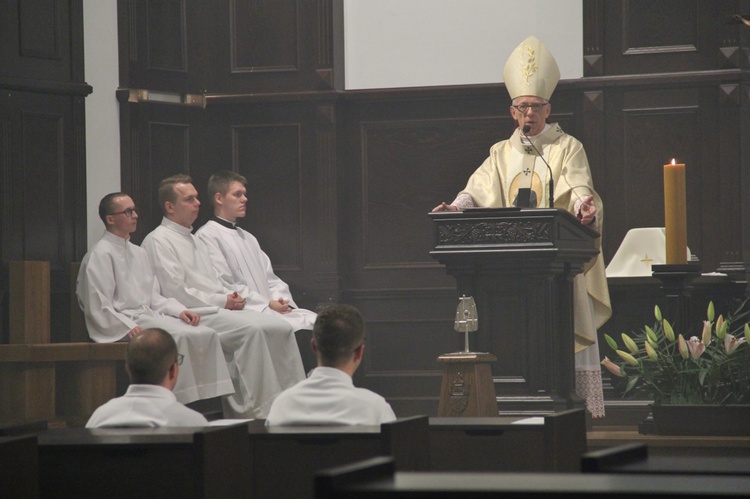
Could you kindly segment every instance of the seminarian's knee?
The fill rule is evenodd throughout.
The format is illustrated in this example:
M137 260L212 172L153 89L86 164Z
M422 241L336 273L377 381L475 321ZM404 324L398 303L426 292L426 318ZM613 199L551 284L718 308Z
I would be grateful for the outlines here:
M252 325L263 331L267 335L282 335L290 338L294 336L294 331L292 325L282 319L275 317L272 315L256 313L251 319Z

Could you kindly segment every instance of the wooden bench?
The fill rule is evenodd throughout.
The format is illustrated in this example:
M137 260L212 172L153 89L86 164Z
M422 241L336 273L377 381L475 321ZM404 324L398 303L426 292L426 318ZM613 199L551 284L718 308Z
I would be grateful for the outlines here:
M433 471L502 471L579 472L581 459L586 450L585 413L583 409L573 409L535 418L488 417L444 418L429 418L431 464Z
M50 285L49 262L39 261L15 261L9 263L10 277L10 344L0 345L0 408L0 421L21 421L45 419L57 425L62 420L71 426L82 426L97 407L117 395L117 375L124 373L124 360L127 346L123 343L99 344L82 341L67 343L50 343ZM75 333L72 337L85 340L85 328L82 324L82 315L75 297L75 281L79 266L75 262L71 267L72 322Z
M400 470L429 470L428 429L428 419L425 415L397 420L377 426L294 426L266 427L263 420L251 421L248 425L249 443L252 455L252 477L253 495L256 499L269 498L313 498L313 473L322 469L381 455L392 456Z
M396 471L392 458L378 457L370 460L317 473L315 479L315 499L333 499L406 498L427 497L440 499L455 498L487 499L492 498L517 499L559 497L568 498L597 498L610 496L620 498L673 498L682 497L701 498L730 497L750 497L750 481L746 477L734 476L645 475L550 473L485 473L463 472L412 472Z
M207 498L251 497L250 470L252 466L247 445L247 429L245 423L220 427L188 428L56 429L38 435L40 488L42 497L121 497L125 498L150 497Z
M9 498L39 498L39 476L37 442L36 437L31 435L16 437L0 437L0 497Z
M38 434L49 429L47 420L43 419L39 419L37 420L21 420L17 421L11 420L0 421L0 437L7 437Z
M82 426L96 408L117 395L117 369L124 370L124 362L127 345L123 343L104 344L86 343L51 344L16 344L0 345L0 378L4 381L0 387L0 420L23 420L46 419L50 421L61 419L74 426Z

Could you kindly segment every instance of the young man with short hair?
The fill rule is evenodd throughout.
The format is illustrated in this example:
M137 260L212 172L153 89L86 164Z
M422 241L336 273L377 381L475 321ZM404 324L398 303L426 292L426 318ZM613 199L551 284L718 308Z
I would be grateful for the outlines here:
M131 383L125 395L111 400L99 407L92 415L86 425L87 428L119 427L163 427L186 426L204 426L209 424L203 415L179 403L172 391L177 383L183 356L179 354L174 340L170 334L162 329L154 328L145 330L132 338L128 345L126 367Z
M383 397L369 390L355 387L352 379L362 360L365 347L365 334L364 323L358 310L351 305L338 304L327 307L319 313L314 326L311 346L317 358L318 366L313 370L308 378L280 394L273 403L266 421L268 426L283 425L376 425L396 419L393 410Z

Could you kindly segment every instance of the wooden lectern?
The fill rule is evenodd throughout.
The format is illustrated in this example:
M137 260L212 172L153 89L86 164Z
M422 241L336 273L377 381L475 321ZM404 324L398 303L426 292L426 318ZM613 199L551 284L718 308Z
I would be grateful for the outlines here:
M501 415L523 415L544 414L583 406L582 400L575 395L572 280L598 252L596 241L598 233L583 225L567 211L555 209L479 208L458 212L434 212L429 214L435 223L436 243L431 255L446 266L446 271L457 279L458 295L473 296L477 305L479 330L474 334L474 346L477 350L489 352L498 358L492 365L492 374Z

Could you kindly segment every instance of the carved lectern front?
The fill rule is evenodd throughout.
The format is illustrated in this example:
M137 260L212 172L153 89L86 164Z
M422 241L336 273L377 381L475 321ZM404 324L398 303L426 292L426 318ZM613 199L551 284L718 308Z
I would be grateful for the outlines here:
M481 208L458 212L439 212L429 213L435 224L436 244L431 253L457 281L458 295L473 296L476 302L479 328L475 335L474 348L497 356L491 367L500 415L541 414L582 406L582 402L575 394L572 280L598 252L596 244L598 233L583 225L567 211L556 209Z

